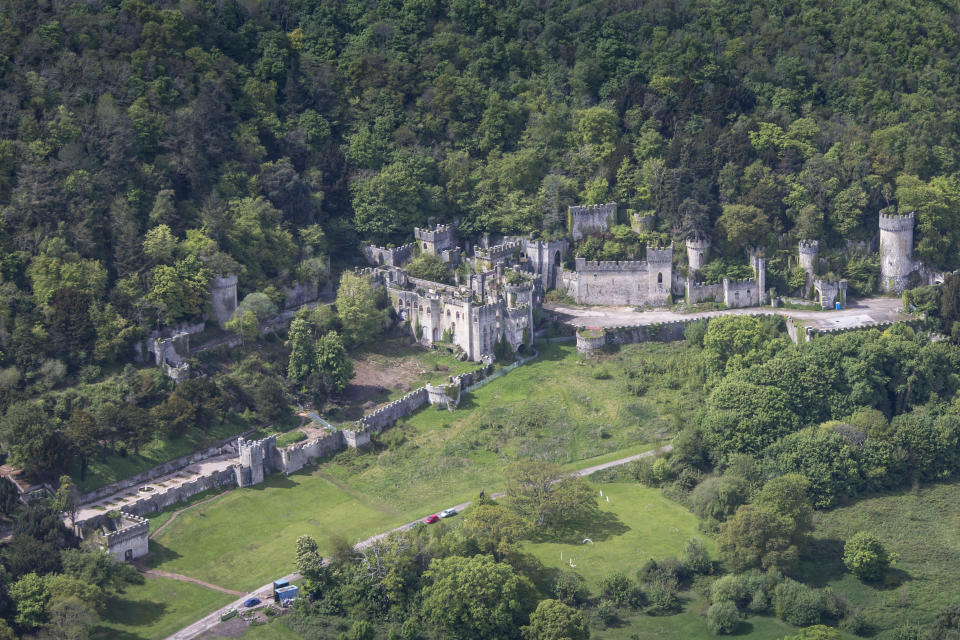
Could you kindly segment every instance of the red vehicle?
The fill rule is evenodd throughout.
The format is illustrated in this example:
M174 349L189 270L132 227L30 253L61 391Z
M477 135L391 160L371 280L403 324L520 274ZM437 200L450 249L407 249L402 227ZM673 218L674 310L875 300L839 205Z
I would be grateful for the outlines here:
M423 521L428 524L432 524L438 522L440 518L439 517L438 515L434 514L429 516Z

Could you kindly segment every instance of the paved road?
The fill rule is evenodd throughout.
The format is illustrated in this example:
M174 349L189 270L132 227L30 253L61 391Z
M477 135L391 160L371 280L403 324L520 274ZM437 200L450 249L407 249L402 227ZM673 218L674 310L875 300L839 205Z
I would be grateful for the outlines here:
M219 624L221 615L233 609L242 609L243 602L252 597L256 597L265 602L272 597L272 582L252 592L245 595L170 636L165 640L192 640L196 638ZM673 446L669 444L658 448L616 460L596 465L569 473L574 476L586 476L601 470L623 465L639 459L671 451ZM360 550L381 539L393 533L409 529L420 523L419 519L382 533L373 536L358 543L355 548ZM472 502L465 502L451 507L459 512L469 507ZM282 577L289 581L299 580L302 576L297 573L292 573ZM490 495L494 499L502 497L503 492Z
M543 305L545 312L557 315L559 320L580 327L602 327L642 325L728 315L753 314L761 313L782 315L804 321L807 325L821 329L843 329L872 324L906 319L910 317L900 312L901 298L878 297L859 300L840 310L821 311L758 307L731 309L694 313L683 313L667 310L638 311L631 307L593 306L584 307L547 303Z

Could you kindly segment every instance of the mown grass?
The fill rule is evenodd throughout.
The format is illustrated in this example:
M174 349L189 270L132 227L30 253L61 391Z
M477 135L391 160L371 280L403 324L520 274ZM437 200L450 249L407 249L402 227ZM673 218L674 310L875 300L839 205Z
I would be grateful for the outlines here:
M570 570L570 560L575 566L574 571L583 576L594 591L602 577L621 571L633 577L646 560L681 555L686 541L692 537L699 537L704 541L712 556L716 557L715 541L698 532L696 517L684 507L664 497L660 490L641 486L635 483L592 483L597 492L603 491L599 515L563 534L562 539L524 543L523 550L535 556L546 566ZM592 543L584 543L583 539L590 539Z
M235 490L186 511L151 541L151 565L233 589L249 590L292 571L296 538L306 533L315 537L323 551L334 534L356 541L474 497L482 486L490 493L502 487L503 467L512 460L535 458L579 468L642 451L669 437L700 402L698 354L681 345L634 345L596 359L584 360L571 345L540 346L542 356L464 397L456 413L427 408L382 433L370 451L346 451L319 466L287 477L275 474L256 487ZM172 626L184 626L194 619L171 608ZM613 555L603 562L615 563ZM167 520L169 513L155 516Z
M878 630L887 630L906 623L930 625L939 610L960 600L960 501L958 497L960 481L924 487L895 494L865 498L852 505L817 514L810 552L801 565L801 578L814 584L830 586L845 597L853 607L861 608ZM890 553L897 555L885 584L864 584L846 571L842 559L844 541L859 531L870 531L878 537Z
M234 600L235 596L215 591L190 583L163 578L147 577L144 585L131 585L126 587L124 593L108 598L106 614L91 636L96 640L147 640L166 637L183 627Z
M324 551L332 535L340 535L350 540L358 540L417 518L423 510L405 510L388 502L373 500L349 487L339 486L319 473L301 472L287 477L273 473L262 484L229 492L209 502L187 510L150 542L151 557L147 564L165 570L184 574L224 587L237 590L251 590L293 571L296 540L301 534L313 535Z

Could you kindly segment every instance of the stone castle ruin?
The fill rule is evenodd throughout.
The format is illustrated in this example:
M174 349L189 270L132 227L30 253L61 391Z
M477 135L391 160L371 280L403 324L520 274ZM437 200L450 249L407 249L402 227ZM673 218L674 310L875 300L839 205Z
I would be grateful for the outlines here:
M647 261L588 261L583 258L576 258L574 271L562 271L562 284L566 291L579 304L647 306L666 306L670 301L671 294L673 247L657 248L647 248Z
M456 227L452 224L437 225L431 229L414 228L414 236L423 253L434 255L438 257L446 264L456 264L459 259L460 250L457 244Z
M615 225L617 221L617 203L608 203L583 206L570 206L568 210L567 225L569 233L574 241L578 241L591 234L605 232Z
M706 264L709 259L709 252L711 244L710 238L704 234L700 233L696 233L688 238L685 243L688 262L688 268L690 272L697 272Z
M118 517L107 516L100 519L101 538L102 542L101 547L120 562L129 562L144 556L149 552L148 545L149 521L142 517L121 511Z
M881 288L886 293L901 293L907 286L910 275L916 270L919 265L915 264L912 257L913 247L913 237L915 218L913 213L902 215L886 215L881 213L879 217L880 250L881 262Z

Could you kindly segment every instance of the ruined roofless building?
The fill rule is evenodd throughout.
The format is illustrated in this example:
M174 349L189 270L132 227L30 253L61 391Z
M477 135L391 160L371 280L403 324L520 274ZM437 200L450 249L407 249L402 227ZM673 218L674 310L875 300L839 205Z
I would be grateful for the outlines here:
M818 259L819 243L815 240L800 240L798 247L799 266L805 271L805 278L804 297L808 297L816 275Z

